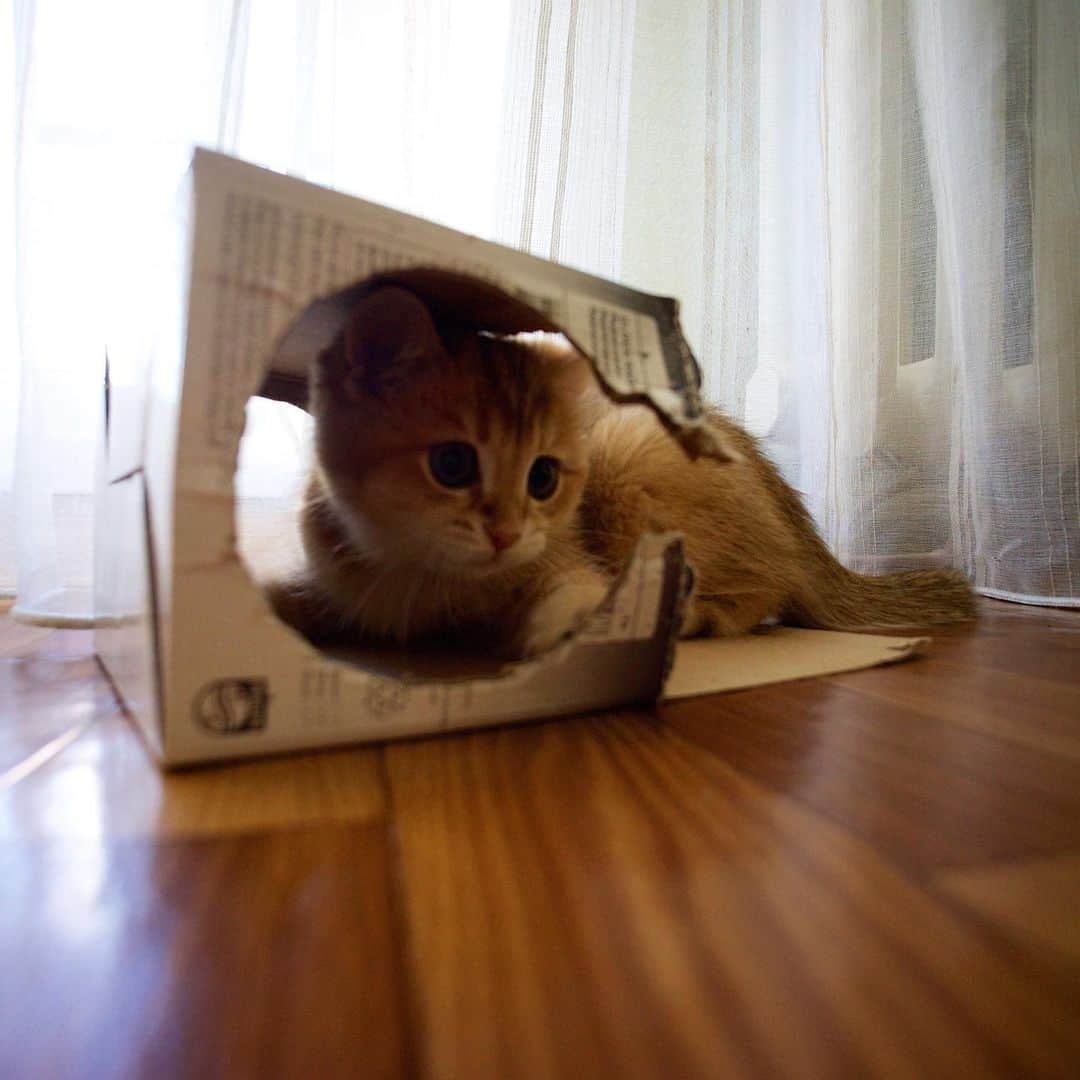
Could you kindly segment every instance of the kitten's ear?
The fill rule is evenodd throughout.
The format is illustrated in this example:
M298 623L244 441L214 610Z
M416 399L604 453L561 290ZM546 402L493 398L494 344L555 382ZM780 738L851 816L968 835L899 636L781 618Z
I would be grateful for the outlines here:
M513 337L515 341L528 347L538 363L543 364L562 390L570 395L579 395L600 389L590 362L563 334L540 331L518 333Z
M351 313L338 344L340 361L344 364L344 386L350 396L390 393L419 366L445 358L445 350L429 310L419 298L405 289L389 286L374 291L362 298Z

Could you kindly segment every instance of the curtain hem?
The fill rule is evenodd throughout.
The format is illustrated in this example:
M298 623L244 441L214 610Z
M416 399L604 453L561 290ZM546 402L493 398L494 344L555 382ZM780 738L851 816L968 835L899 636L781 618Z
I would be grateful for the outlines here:
M61 629L93 629L99 622L95 617L86 615L67 615L21 608L17 605L7 612L13 620L24 624Z
M976 592L980 595L993 599L1014 603L1035 606L1065 608L1080 608L1080 597L1069 597L1047 596L1019 593L1003 590L984 587L977 587Z

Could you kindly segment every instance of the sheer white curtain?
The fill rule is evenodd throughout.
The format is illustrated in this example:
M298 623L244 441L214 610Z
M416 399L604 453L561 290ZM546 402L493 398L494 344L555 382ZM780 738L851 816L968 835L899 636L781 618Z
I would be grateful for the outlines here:
M484 235L493 234L510 2L299 0L18 0L0 16L0 216L0 588L17 589L17 616L76 624L91 617L91 487L106 348L138 348L137 338L154 332L141 305L141 280L160 247L193 143L199 143ZM253 444L247 453L246 492L263 493L296 466L297 424L278 410L252 409Z
M689 336L700 348L713 397L755 430L807 500L831 545L849 565L871 571L940 565L960 565L988 594L1034 602L1076 604L1080 595L1080 469L1078 463L1080 336L1080 6L1068 0L717 0L707 3L639 0L621 272L633 281L683 296Z
M1070 0L392 0L249 0L189 2L19 0L0 33L0 226L19 241L0 245L0 589L18 584L20 610L28 617L88 617L90 473L106 331L153 250L193 140L681 299L685 328L703 363L712 397L757 432L806 499L837 554L861 570L949 564L965 567L988 593L1042 602L1075 603L1080 595L1080 470L1077 466L1080 176L1080 9ZM280 412L253 407L241 492L271 494L297 469L300 426Z

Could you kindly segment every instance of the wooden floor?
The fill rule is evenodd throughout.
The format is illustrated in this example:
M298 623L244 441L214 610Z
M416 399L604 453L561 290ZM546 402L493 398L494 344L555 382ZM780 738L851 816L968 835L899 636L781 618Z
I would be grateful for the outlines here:
M200 1076L381 1077L1080 1076L1080 615L991 604L978 628L941 634L928 657L890 667L633 712L160 777L92 660L87 634L36 631L0 617L0 1077Z

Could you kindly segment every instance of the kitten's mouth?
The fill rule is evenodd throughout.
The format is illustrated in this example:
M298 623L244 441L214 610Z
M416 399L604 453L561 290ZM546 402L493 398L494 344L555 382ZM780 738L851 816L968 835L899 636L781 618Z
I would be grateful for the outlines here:
M500 551L480 554L477 558L459 563L456 568L467 576L479 578L496 577L509 571L520 567L533 560L528 556L523 557L521 553L511 550Z
M446 573L472 579L496 578L534 562L542 555L544 545L535 543L535 538L527 538L525 543L517 543L493 550L492 545L474 543L450 546L441 552L431 552L426 562L429 569L435 573Z

